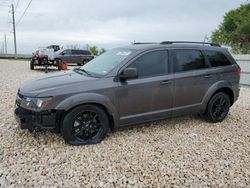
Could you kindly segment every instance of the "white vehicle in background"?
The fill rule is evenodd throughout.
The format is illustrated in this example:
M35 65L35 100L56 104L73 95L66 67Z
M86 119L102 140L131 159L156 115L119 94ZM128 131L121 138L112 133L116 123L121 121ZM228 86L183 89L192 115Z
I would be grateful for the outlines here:
M61 70L61 63L60 61L55 59L55 52L61 49L60 48L58 45L51 45L47 47L39 47L34 54L30 62L30 69L33 70L34 70L35 66L41 66L45 67L45 72L47 72L49 66L53 66L58 68L58 70Z

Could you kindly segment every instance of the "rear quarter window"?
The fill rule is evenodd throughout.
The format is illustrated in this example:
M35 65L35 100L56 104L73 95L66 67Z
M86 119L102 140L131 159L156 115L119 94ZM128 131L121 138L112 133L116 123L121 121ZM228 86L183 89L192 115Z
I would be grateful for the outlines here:
M83 54L87 55L91 55L91 52L86 50L86 52L85 50Z
M205 52L212 67L216 67L223 66L231 65L232 64L226 56L221 52L216 51L206 50Z

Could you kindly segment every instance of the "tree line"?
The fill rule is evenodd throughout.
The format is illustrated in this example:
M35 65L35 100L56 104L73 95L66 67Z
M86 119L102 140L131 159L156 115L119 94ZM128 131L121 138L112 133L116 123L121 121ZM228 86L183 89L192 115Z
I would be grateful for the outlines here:
M224 16L223 22L219 25L218 29L213 32L211 37L211 41L215 43L219 43L219 44L231 46L234 53L240 53L245 54L250 53L250 3L249 3L241 5L239 8L227 12Z

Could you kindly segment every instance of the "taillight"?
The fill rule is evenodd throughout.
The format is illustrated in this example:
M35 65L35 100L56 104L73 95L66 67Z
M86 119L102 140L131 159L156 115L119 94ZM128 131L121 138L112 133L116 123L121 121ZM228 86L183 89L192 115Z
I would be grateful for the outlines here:
M239 65L236 69L237 74L240 75L241 73L241 69Z

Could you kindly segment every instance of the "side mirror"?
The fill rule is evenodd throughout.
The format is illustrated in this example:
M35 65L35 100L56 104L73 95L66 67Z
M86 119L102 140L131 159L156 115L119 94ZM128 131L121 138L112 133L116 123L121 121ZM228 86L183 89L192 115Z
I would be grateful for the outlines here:
M135 68L128 68L124 69L122 73L121 73L119 77L121 81L124 81L128 79L137 78L138 76L137 69Z
M66 53L62 52L61 51L61 55L64 55Z

